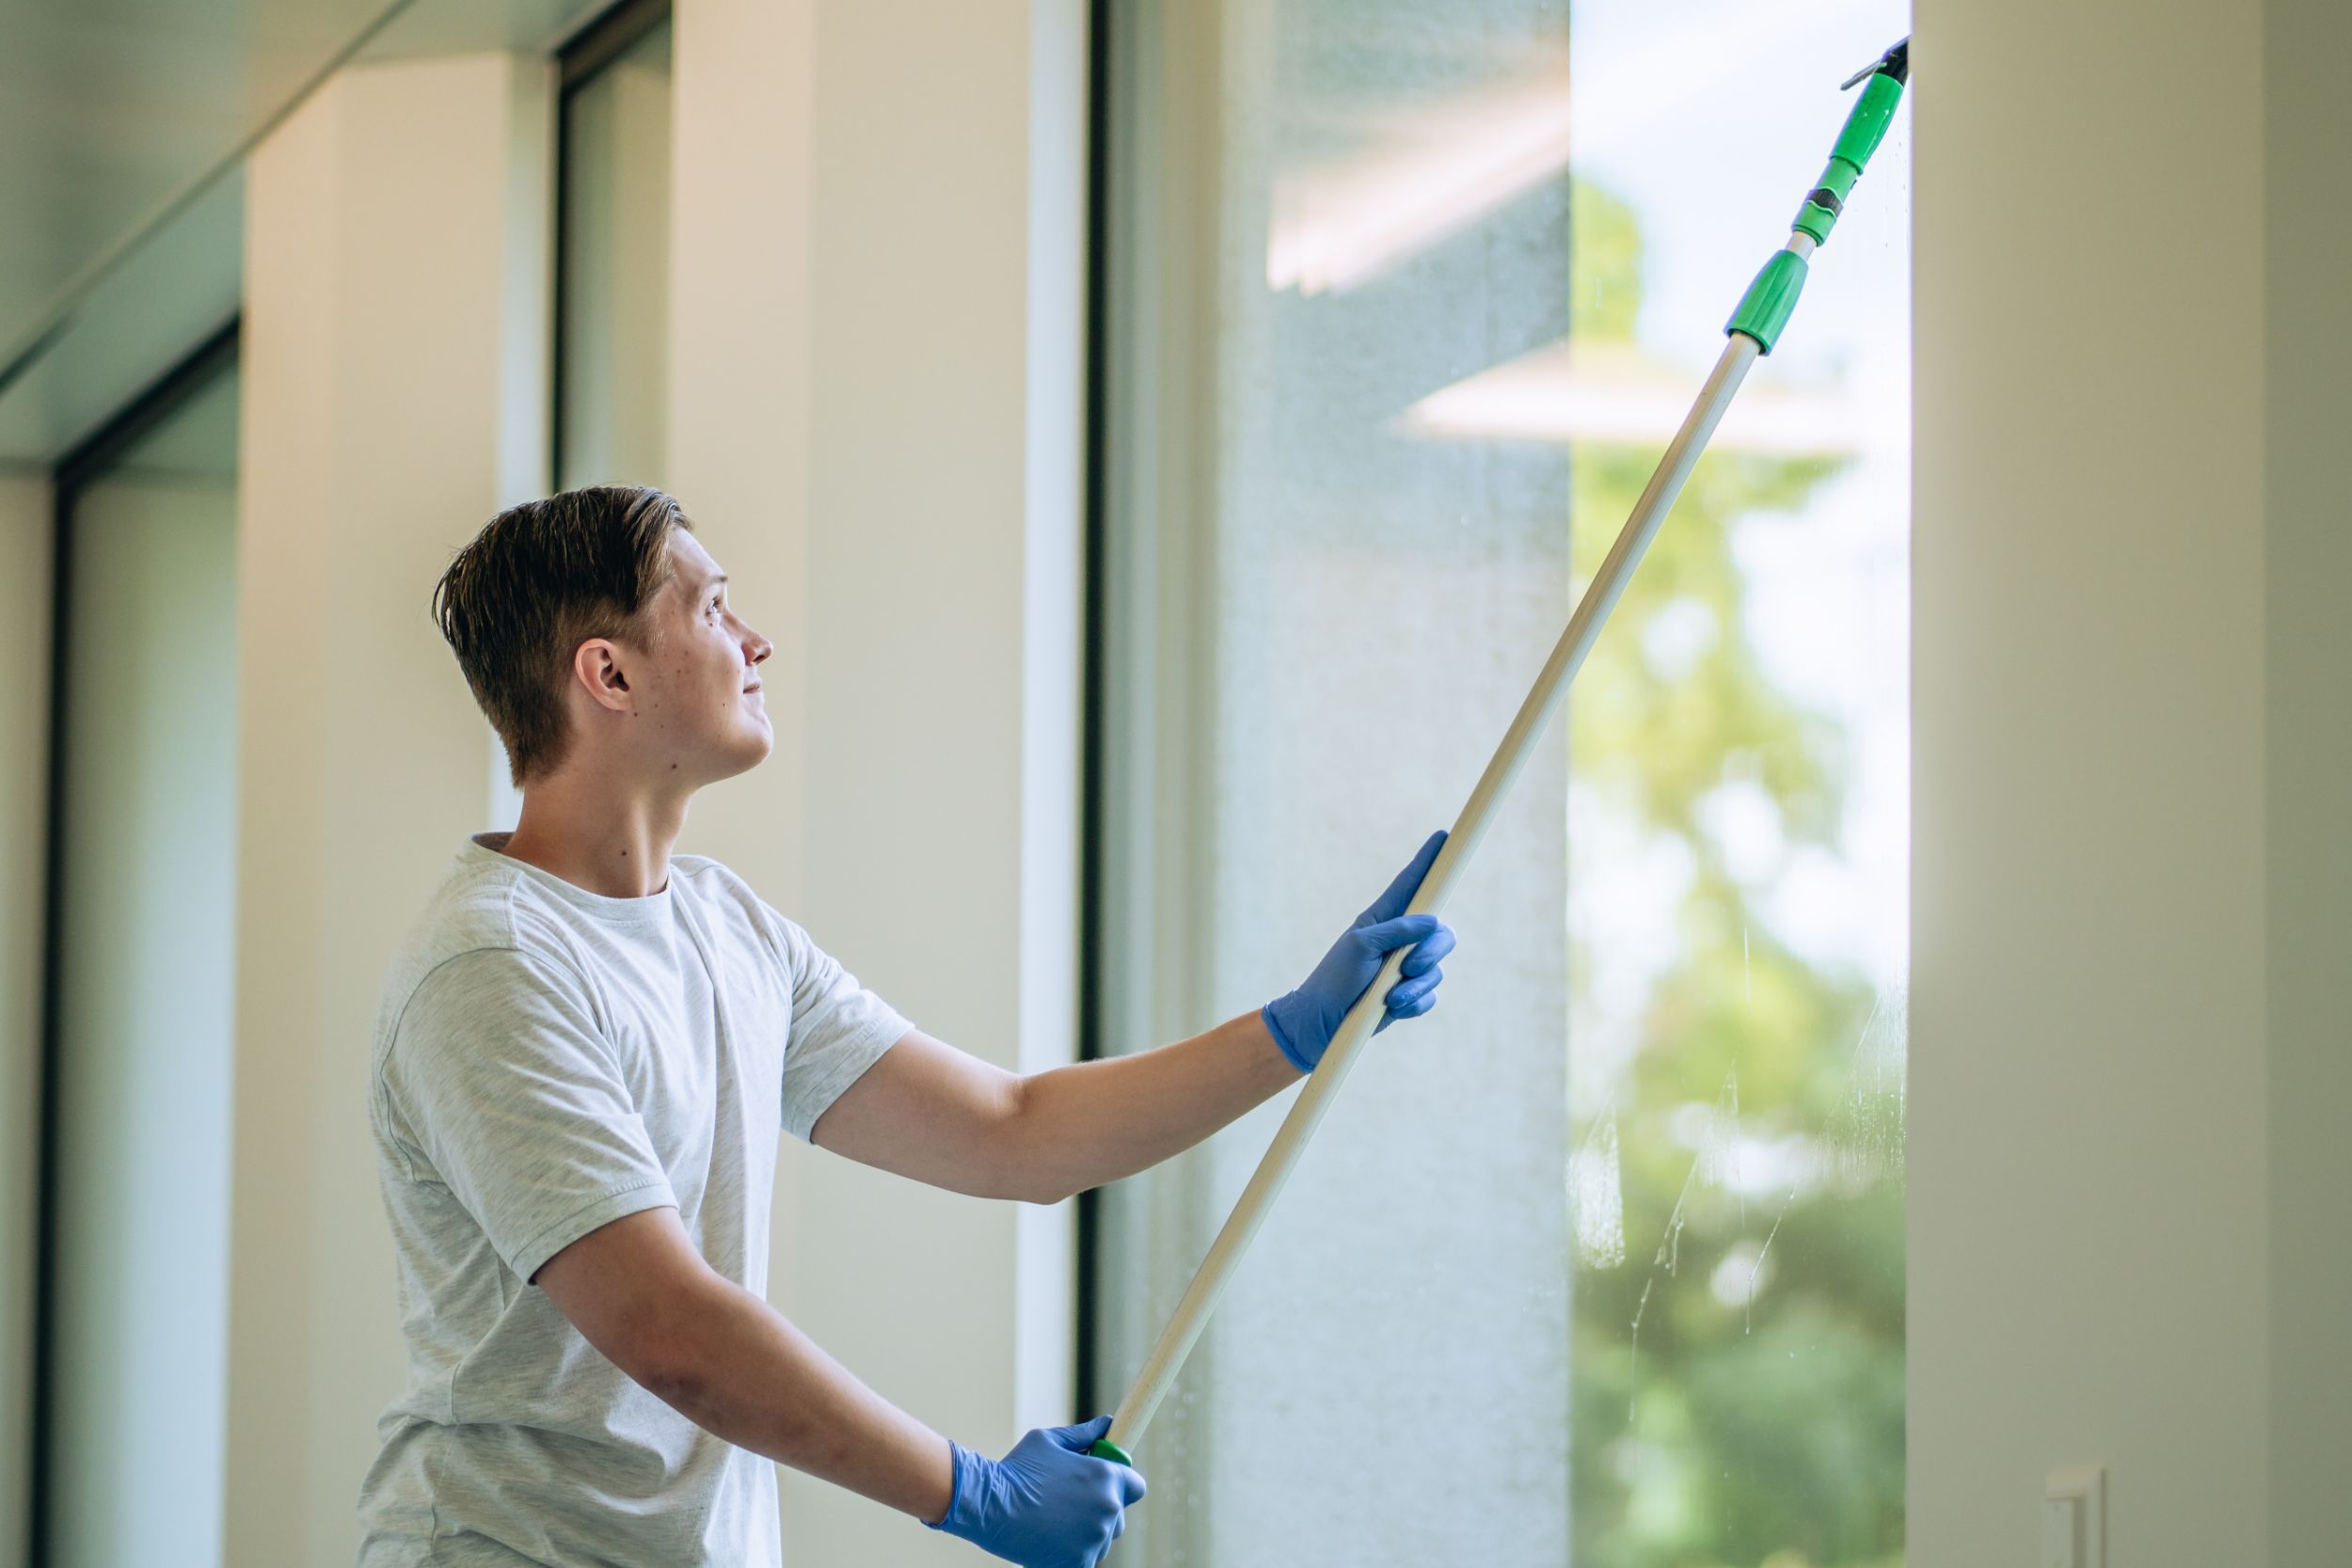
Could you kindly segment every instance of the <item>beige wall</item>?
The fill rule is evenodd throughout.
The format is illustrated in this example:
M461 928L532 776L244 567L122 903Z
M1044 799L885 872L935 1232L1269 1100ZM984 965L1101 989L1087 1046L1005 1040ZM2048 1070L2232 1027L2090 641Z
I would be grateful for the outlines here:
M356 1544L356 1488L374 1451L373 1419L403 1379L394 1275L364 1116L368 1044L385 963L464 835L483 826L489 735L429 616L427 595L450 556L491 513L543 484L548 82L545 63L479 56L365 68L342 74L267 139L249 167L241 455L238 915L229 1463L225 1560L250 1568L347 1562Z
M678 8L670 476L752 617L779 645L767 681L778 749L762 769L699 800L685 844L725 858L924 1028L999 1063L1034 1069L1070 1058L1074 1045L1079 464L1082 400L1084 8L1071 0L955 6L684 0ZM771 1293L782 1309L883 1393L964 1443L999 1452L1027 1425L1069 1418L1071 1339L1070 1213L967 1200L788 1148L780 1177ZM786 1474L787 1555L799 1563L962 1561L970 1552L846 1493Z
M0 659L9 675L0 686L0 1560L22 1560L27 1543L40 1097L40 1069L50 678L52 516L46 479L0 473Z
M2345 1184L2344 822L2346 551L2333 454L2342 448L2346 123L2328 64L2352 45L2352 19L2316 0L2043 6L2021 0L1927 0L1917 13L1915 925L1911 1110L1911 1561L1918 1567L2033 1560L2044 1470L2060 1464L2108 1465L2110 1560L2154 1565L2315 1561L2335 1549L2347 1361L2339 1196Z

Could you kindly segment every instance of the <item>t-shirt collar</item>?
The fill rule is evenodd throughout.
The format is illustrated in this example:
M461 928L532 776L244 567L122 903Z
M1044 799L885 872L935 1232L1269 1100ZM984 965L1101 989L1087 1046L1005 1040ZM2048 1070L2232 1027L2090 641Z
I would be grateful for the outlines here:
M668 919L671 915L676 870L674 861L662 888L654 894L633 897L618 897L602 895L577 885L539 866L503 853L503 847L511 837L511 830L472 833L461 852L461 858L508 868L531 879L534 885L587 914L602 920L631 923Z

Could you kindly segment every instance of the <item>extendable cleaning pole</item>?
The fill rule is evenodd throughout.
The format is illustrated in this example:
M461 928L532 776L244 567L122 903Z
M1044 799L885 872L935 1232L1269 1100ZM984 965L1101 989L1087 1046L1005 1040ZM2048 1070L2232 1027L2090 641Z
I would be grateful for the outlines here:
M1828 237L1865 166L1883 137L1908 79L1908 39L1844 85L1864 87L1819 181L1799 210L1788 241L1758 272L1726 326L1727 345L1471 794L1409 906L1409 913L1438 911L1485 835L1504 795L1521 769L1751 366L1771 351L1794 309L1807 273L1807 257ZM1094 1453L1122 1462L1143 1433L1352 1064L1379 1020L1406 952L1391 953L1377 977L1343 1020L1181 1300Z

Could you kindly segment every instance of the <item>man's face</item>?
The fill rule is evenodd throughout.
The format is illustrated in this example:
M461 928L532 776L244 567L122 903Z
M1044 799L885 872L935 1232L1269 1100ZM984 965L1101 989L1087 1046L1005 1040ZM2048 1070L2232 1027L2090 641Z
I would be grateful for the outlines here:
M631 749L658 770L687 774L695 785L739 774L757 765L772 748L773 736L756 666L772 653L772 644L733 612L722 569L692 533L674 529L667 542L671 574L651 606L652 647L635 660L630 679L639 733Z

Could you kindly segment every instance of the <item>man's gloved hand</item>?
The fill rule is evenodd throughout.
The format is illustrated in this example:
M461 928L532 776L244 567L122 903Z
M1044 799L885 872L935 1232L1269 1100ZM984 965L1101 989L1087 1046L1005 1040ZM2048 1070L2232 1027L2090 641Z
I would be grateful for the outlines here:
M1095 1568L1124 1528L1123 1510L1143 1498L1147 1489L1141 1474L1132 1467L1089 1455L1090 1446L1108 1433L1112 1418L1104 1415L1084 1424L1031 1431L1000 1461L989 1460L953 1443L954 1488L946 1517L931 1526L1026 1568Z
M1386 1011L1375 1033L1400 1018L1419 1017L1435 1006L1435 990L1442 976L1438 962L1455 946L1454 933L1433 914L1403 914L1448 835L1442 830L1431 836L1405 869L1340 938L1302 986L1266 1005L1261 1013L1283 1054L1303 1072L1311 1072L1347 1012L1375 980L1387 954L1397 948L1412 947L1386 998Z

